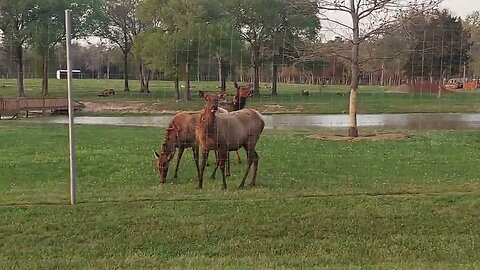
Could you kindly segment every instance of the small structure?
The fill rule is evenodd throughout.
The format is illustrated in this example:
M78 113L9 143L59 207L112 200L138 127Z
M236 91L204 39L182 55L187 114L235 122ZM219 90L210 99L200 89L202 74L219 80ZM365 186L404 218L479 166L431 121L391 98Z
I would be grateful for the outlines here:
M67 79L67 76L68 70L57 70L56 73L56 78L59 79ZM72 70L72 77L75 78L82 78L82 74L81 70Z
M55 113L63 113L68 111L68 98L0 98L0 120L2 116L11 116L13 120L16 116L17 120L20 112L25 112L25 116L28 117L29 112L40 112L44 113L48 111ZM84 105L75 100L74 109L78 110L85 107Z

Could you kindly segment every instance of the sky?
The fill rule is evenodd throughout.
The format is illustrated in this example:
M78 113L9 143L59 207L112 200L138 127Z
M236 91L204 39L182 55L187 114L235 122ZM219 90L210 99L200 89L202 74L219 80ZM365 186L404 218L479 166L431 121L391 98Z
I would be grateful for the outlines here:
M445 8L449 9L454 16L459 16L463 18L475 11L480 10L480 0L443 0L442 5L441 3L440 8ZM350 30L345 31L346 28L340 27L336 24L323 21L322 24L323 29L322 33L325 40L330 40L338 36L346 38L352 34ZM328 12L328 17L334 19L343 23L347 25L351 25L351 19L348 14L341 12Z
M457 16L461 16L463 18L472 13L473 11L480 10L480 0L444 0L444 1L441 6L447 8L452 11L453 14Z

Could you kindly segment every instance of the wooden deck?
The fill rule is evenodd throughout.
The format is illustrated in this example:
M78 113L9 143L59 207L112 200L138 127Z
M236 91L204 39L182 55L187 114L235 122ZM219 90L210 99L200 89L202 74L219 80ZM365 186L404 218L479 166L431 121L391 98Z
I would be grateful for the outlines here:
M21 113L24 112L26 117L28 117L29 112L38 112L47 113L45 112L63 113L68 111L68 98L0 98L0 120L4 116L9 116L13 119L14 117L18 118ZM78 110L85 107L80 102L74 101L74 109Z

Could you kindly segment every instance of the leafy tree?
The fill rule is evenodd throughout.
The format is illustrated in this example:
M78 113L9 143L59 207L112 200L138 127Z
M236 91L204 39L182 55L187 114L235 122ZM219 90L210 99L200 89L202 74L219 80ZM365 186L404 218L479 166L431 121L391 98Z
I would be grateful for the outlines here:
M65 0L42 0L38 8L34 26L30 30L28 43L32 45L42 62L42 95L48 95L48 88L49 56L54 54L53 50L56 45L65 39L65 10L70 8L72 16L72 38L76 38L94 34L105 21L103 14L99 12L101 4L100 0L87 0L83 1Z
M268 55L267 51L270 43L279 45L272 49L272 56L278 54L282 42L273 42L281 38L286 39L293 36L304 38L315 36L319 27L319 22L317 16L318 9L316 4L311 1L277 0L227 0L226 6L235 26L241 33L242 39L250 45L251 64L254 71L254 94L259 95L259 74L260 64L264 55ZM272 66L276 69L276 64Z
M213 53L219 64L219 77L221 81L222 88L225 88L225 75L226 67L231 60L228 52L240 47L235 28L225 27L229 23L221 4L212 0L145 0L140 7L140 17L154 27L145 34L150 36L142 38L142 56L147 63L157 69L160 68L174 76L176 97L179 98L178 80L183 66L183 74L185 78L184 100L190 100L190 67L193 62L201 57L206 57L205 52Z
M137 17L137 8L141 0L104 0L104 4L102 9L104 14L108 18L108 22L102 30L101 36L107 38L119 46L123 53L124 69L124 91L129 91L129 66L128 64L130 55L134 44L135 38L138 35L143 31L145 27Z
M24 47L29 36L30 31L35 24L37 18L38 6L36 0L0 0L0 29L3 33L3 40L7 47L11 47L12 51L12 55L17 67L17 77L18 97L25 97L24 81Z
M449 11L445 10L439 11L437 10L426 16L419 16L413 25L412 20L407 25L407 31L406 36L409 37L410 45L408 57L404 67L405 72L409 78L428 78L437 79L441 78L444 73L450 77L455 76L461 76L465 66L468 66L470 59L470 35L469 31L463 28L460 18L452 16ZM423 27L418 27L419 23Z
M463 22L464 24L463 28L468 31L471 35L471 40L470 38L471 44L470 53L471 57L470 70L476 78L480 77L480 11L474 11L466 17Z

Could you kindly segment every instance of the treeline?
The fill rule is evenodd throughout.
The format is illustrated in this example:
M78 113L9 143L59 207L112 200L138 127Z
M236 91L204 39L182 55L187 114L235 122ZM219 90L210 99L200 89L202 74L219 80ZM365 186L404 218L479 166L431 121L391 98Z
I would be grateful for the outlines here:
M48 79L59 69L64 69L66 65L65 53L64 9L72 9L74 37L89 40L94 43L80 42L75 44L73 49L74 67L83 71L83 76L93 78L124 78L124 91L130 91L129 79L141 80L141 92L149 92L149 79L172 80L177 98L190 99L189 85L191 80L218 80L220 88L225 88L226 80L251 81L257 94L261 87L260 82L267 82L273 94L277 94L274 82L324 84L349 84L351 79L351 64L348 59L351 53L350 41L341 37L324 36L328 31L322 27L319 17L321 1L276 0L83 0L1 0L0 5L0 29L2 33L0 77L16 77L18 82L18 96L24 96L23 77L42 77L42 93L48 96ZM360 84L397 85L407 80L420 79L436 80L457 77L473 77L480 73L480 16L478 12L473 13L463 20L454 16L448 10L434 10L420 13L413 8L405 12L409 16L398 16L400 26L388 32L373 35L360 45ZM180 92L180 81L184 81L186 91Z

